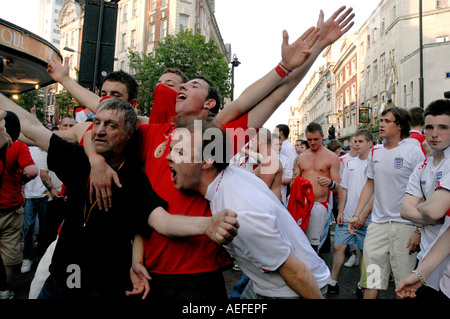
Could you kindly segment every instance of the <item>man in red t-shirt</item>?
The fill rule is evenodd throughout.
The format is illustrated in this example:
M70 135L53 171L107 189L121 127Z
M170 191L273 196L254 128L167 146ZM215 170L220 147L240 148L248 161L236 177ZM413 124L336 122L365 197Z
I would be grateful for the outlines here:
M4 172L0 190L0 254L6 271L7 283L13 272L14 266L22 262L21 237L23 224L22 189L24 184L38 176L39 172L38 168L32 159L27 145L16 140L7 151L5 163L0 164L1 172ZM9 291L2 288L1 292Z

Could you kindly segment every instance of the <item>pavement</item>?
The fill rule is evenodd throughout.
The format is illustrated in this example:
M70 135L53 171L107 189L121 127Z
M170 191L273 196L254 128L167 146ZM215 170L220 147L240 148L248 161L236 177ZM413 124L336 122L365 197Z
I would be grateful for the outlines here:
M335 295L328 294L327 299L357 299L355 293L356 289L356 285L359 280L359 266L354 266L350 268L343 267L338 280L340 288L340 293ZM33 264L30 272L23 274L20 273L20 265L12 278L11 283L11 289L15 294L15 299L28 299L29 288L35 272L37 264ZM230 292L235 283L241 279L242 273L241 271L231 270L224 271L224 276L228 293ZM334 220L331 228L330 235L331 247L329 252L321 252L320 255L325 261L329 268L331 268L334 238ZM379 295L379 299L395 299L394 285L391 281L387 290L385 291L381 291Z

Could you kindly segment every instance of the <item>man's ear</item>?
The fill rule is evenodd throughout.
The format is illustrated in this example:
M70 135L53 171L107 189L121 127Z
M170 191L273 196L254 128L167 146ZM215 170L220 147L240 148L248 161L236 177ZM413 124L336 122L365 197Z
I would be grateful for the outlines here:
M216 101L213 99L210 99L206 100L203 106L204 109L210 110L216 106Z
M202 169L206 169L205 170L209 169L213 166L214 162L214 159L212 158L206 158L208 159L204 159L202 163Z
M130 100L127 102L133 106L133 108L136 108L137 104L137 99L131 99L133 100Z

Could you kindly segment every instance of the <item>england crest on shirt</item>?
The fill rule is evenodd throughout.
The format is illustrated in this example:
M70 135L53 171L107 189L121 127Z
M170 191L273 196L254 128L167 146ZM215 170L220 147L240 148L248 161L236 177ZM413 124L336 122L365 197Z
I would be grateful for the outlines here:
M401 169L403 166L403 158L401 157L395 157L394 162L394 167L397 169Z
M440 180L442 179L442 175L443 173L444 172L440 171L436 173L435 180L435 187L436 189L438 185Z

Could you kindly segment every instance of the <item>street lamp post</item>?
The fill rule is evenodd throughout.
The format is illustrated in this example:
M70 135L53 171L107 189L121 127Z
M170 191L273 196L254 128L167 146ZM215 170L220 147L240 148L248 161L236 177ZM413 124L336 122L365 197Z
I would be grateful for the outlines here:
M233 60L231 61L232 69L232 73L231 90L231 99L233 102L234 98L234 68L239 66L241 63L238 59L235 53L233 56Z
M420 75L419 80L420 100L420 108L424 109L424 89L423 68L423 41L422 10L422 0L419 0L419 42L420 49L419 47L420 55Z

